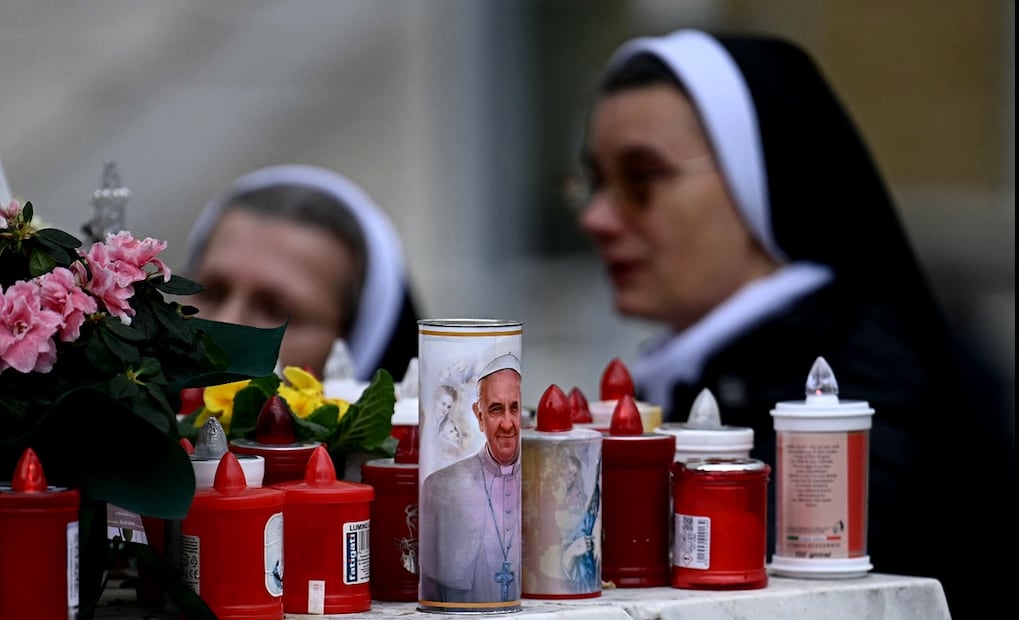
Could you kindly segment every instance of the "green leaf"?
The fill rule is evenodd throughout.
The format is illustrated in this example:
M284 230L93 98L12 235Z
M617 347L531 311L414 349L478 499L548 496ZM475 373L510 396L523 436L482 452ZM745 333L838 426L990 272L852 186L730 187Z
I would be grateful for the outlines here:
M31 250L29 261L29 273L31 277L37 277L53 270L57 263L49 254L42 249L37 247Z
M105 501L142 515L169 519L185 517L196 489L191 461L174 438L161 431L106 394L90 387L69 391L52 409L45 422L30 440L38 454L51 484L80 489L86 499Z
M268 399L269 395L257 384L252 384L239 391L235 396L233 413L231 418L229 434L231 438L250 438L256 428L258 417L262 407Z
M111 316L102 322L102 327L110 332L121 340L131 342L141 342L145 340L145 336L138 330L132 326L123 324L120 320Z
M279 356L279 348L287 323L275 328L258 328L206 320L199 317L193 317L187 320L195 322L195 327L199 329L211 339L230 363L229 371L254 377L272 374Z
M159 322L171 336L189 343L192 339L192 333L182 316L176 312L176 305L164 304L153 305L154 314Z
M78 238L62 230L55 228L44 228L37 231L37 234L40 239L64 248L74 249L82 246L82 242Z
M197 294L205 290L205 287L201 284L192 280L173 274L169 281L165 282L161 279L157 279L153 281L154 286L160 291L167 294L184 296Z
M84 348L84 355L93 368L106 375L110 375L118 373L122 369L122 364L118 358L113 354L103 341L102 336L95 336L88 339Z
M108 383L109 395L117 400L128 399L139 393L139 386L128 378L123 374L118 374L110 379Z
M31 222L34 217L34 208L30 200L23 205L21 218L26 222Z
M58 244L49 241L39 236L37 240L41 246L40 250L45 252L58 264L62 266L68 266L78 258L73 249L68 249Z
M100 329L99 335L102 342L114 357L121 360L124 364L132 364L138 361L139 357L138 349L134 346L123 341L115 335L113 330L107 329ZM106 322L108 325L119 324L116 320Z
M395 390L392 377L385 369L379 369L357 402L353 404L340 421L328 442L329 452L347 452L353 449L371 450L381 445L392 432L392 417L395 407Z
M297 415L293 416L296 434L299 441L309 440L326 441L338 423L339 409L335 404L326 404L319 407L306 418L301 418Z

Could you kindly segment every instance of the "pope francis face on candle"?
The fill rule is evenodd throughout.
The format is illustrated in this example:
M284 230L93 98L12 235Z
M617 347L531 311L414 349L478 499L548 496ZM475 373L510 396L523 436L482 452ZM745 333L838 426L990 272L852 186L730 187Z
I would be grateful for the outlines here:
M480 428L486 435L488 448L493 458L502 465L509 465L515 462L518 455L520 442L521 406L521 376L515 368L508 367L493 372L478 380L478 399L473 405L473 410L478 419Z

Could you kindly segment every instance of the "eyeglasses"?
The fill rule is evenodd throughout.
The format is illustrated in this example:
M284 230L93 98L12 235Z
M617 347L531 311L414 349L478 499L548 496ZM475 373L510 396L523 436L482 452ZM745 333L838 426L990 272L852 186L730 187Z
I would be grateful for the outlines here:
M567 203L576 214L583 213L602 191L620 210L624 215L634 216L645 211L654 198L657 188L664 184L680 180L687 177L717 169L714 160L711 156L702 156L681 161L677 164L644 166L643 165L626 168L615 179L609 180L597 173L590 167L568 176L564 184L564 196Z

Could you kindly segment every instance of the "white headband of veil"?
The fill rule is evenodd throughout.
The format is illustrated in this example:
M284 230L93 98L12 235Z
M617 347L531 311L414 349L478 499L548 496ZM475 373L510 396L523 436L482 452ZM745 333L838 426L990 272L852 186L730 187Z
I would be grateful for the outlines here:
M609 72L637 54L650 53L664 62L686 88L713 145L718 162L740 213L755 237L772 257L784 262L786 257L776 243L771 227L767 180L755 108L748 88L736 63L717 40L704 32L693 30L681 30L662 37L640 37L623 44L608 61Z
M359 380L370 377L377 367L390 340L401 310L405 288L405 265L401 240L391 220L362 189L345 177L329 169L305 165L281 165L256 170L238 178L222 196L210 202L199 215L187 239L186 252L186 266L189 273L194 273L199 258L230 197L251 191L281 184L290 184L308 187L330 195L349 208L362 229L366 250L365 281L355 320L345 340L350 350Z

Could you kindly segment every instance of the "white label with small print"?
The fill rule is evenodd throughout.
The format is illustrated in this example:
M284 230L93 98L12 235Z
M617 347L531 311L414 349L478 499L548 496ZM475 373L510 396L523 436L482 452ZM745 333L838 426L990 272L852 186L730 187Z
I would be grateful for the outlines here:
M706 570L710 568L711 534L711 521L709 517L686 515L676 513L674 520L674 530L675 528L673 555L673 565L683 568Z
M370 520L354 522L348 522L343 525L344 536L343 540L344 548L343 552L344 566L344 585L350 585L359 584L368 582L370 571L369 534Z
M80 580L79 527L78 521L67 523L66 529L67 559L66 573L67 577L67 598L68 610L72 617L77 617L79 602Z
M180 539L181 573L181 578L183 583L196 594L201 594L200 589L200 537L192 535L182 535Z
M308 595L307 614L313 614L320 615L324 614L325 580L308 580Z

